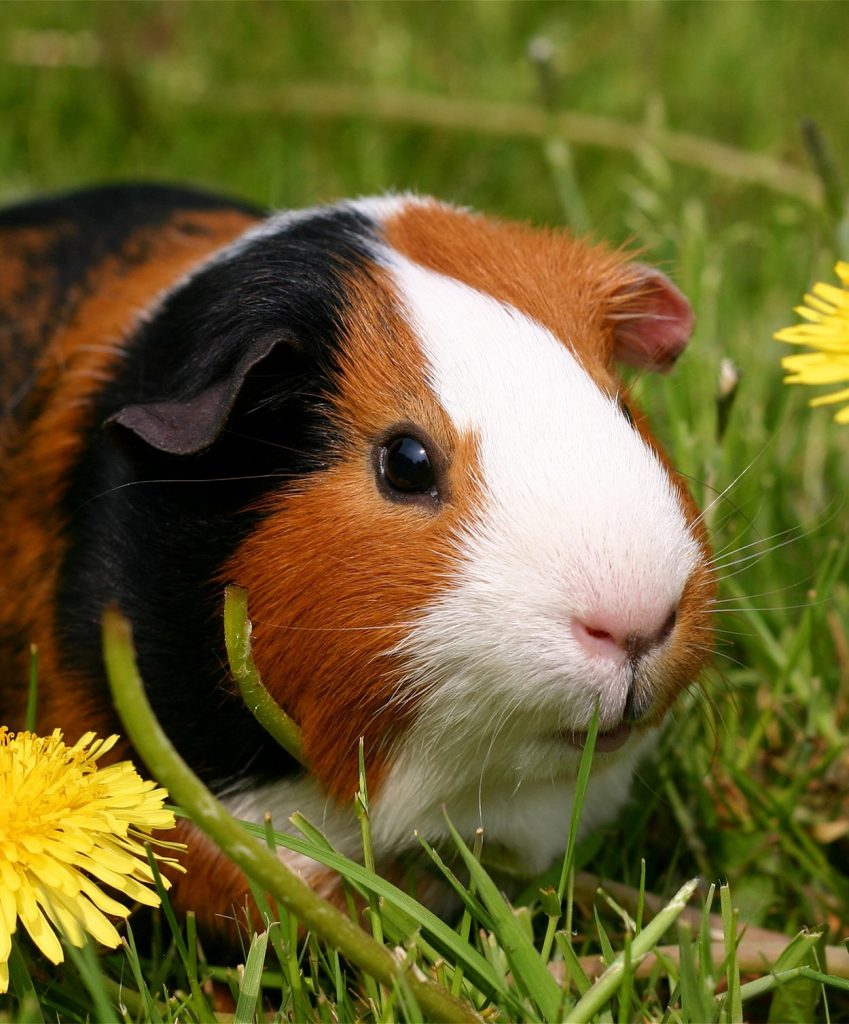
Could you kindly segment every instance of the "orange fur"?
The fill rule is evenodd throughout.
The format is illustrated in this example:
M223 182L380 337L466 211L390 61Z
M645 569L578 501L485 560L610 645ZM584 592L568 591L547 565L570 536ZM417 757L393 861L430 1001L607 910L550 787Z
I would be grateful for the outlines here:
M54 300L48 252L62 234L61 226L47 229L0 229L0 307L6 314L0 328L0 452L10 444L15 420L15 408L23 396L28 375L37 356L43 330L48 321Z
M256 663L271 694L299 722L313 775L340 803L349 801L356 786L358 739L364 736L371 793L378 792L393 739L406 724L388 704L401 679L401 668L390 649L406 635L410 622L450 584L458 556L454 533L473 517L479 468L474 438L460 436L428 390L422 353L397 307L389 279L377 268L348 280L350 308L336 392L328 396L346 444L330 468L263 499L263 518L222 569L219 582L248 587ZM112 730L111 712L61 667L53 634L52 601L65 543L60 509L64 476L79 450L93 395L121 357L121 343L156 294L254 222L246 214L223 213L177 214L169 227L140 232L94 271L97 288L79 297L72 318L50 325L48 300L30 307L31 325L23 343L32 348L45 328L51 335L37 361L37 379L16 422L0 423L0 442L5 448L0 486L0 564L15 587L0 586L0 673L22 682L3 714L11 726L21 724L28 643L37 642L41 653L39 730L61 727L72 742L86 729ZM625 257L552 232L496 223L437 207L411 206L387 224L388 242L418 263L489 293L527 313L571 346L600 387L615 395L623 389L612 368L612 310L626 302L638 303ZM410 422L426 429L445 468L444 500L433 506L388 502L376 487L372 453L391 428ZM177 832L189 841L188 874L177 879L177 905L196 908L206 926L218 931L218 914L244 902L245 878L189 825L181 821ZM689 583L679 614L684 635L709 626L703 607L715 584L705 569ZM674 668L664 697L664 710L704 658L677 639L668 655ZM0 296L21 294L28 268L0 260ZM32 256L48 251L49 236L33 232L21 248ZM685 484L672 472L690 523L698 513ZM638 414L638 428L672 471ZM147 246L143 262L126 260ZM697 527L700 544L707 549L703 528Z
M57 313L47 302L33 304L23 321L30 341L47 336L35 365L35 379L12 426L8 423L0 460L0 562L6 582L0 590L0 671L9 683L3 693L5 722L16 728L22 724L28 644L37 643L40 655L38 729L62 728L71 742L87 729L112 729L112 715L88 691L85 683L65 673L58 658L53 634L52 601L65 543L60 508L65 475L80 447L82 433L88 425L90 399L121 357L121 346L140 314L159 293L213 251L245 230L254 221L245 215L229 212L178 212L168 226L137 231L120 251L90 269L86 292L65 296L57 312L74 309L69 318L44 319ZM29 272L26 259L45 252L53 234L26 231L18 265L6 281L11 296ZM20 231L3 232L11 254ZM140 251L146 255L141 263L133 259ZM9 255L2 266L11 267Z
M613 368L613 334L616 318L639 315L650 298L652 285L644 285L641 272L628 264L626 254L577 240L563 232L501 222L430 203L409 205L387 222L386 235L389 244L413 261L490 294L538 321L569 347L602 390L613 396L627 396L627 390ZM668 670L664 692L655 701L657 713L652 724L657 724L680 692L696 676L706 660L704 650L712 644L711 621L705 607L716 592L715 575L701 564L686 586L679 611L680 627L663 662ZM634 410L635 425L667 470L679 494L687 521L692 525L707 562L710 556L707 534L691 494L638 410Z
M291 490L269 496L264 503L265 517L224 568L221 580L247 586L254 629L254 655L267 687L300 725L312 773L336 798L346 801L355 793L359 736L364 736L370 788L377 791L391 741L404 724L386 705L399 680L399 667L389 651L404 635L411 619L449 583L449 573L456 561L451 532L468 519L474 500L475 451L473 441L458 435L427 389L420 350L392 303L391 288L376 269L371 280L352 279L347 283L353 301L333 415L341 421L348 445L335 465ZM447 499L434 508L395 504L378 493L372 460L373 449L390 427L407 422L419 424L429 433L448 468Z
M618 383L610 368L612 348L611 312L635 276L624 254L587 243L555 230L499 221L433 204L410 204L386 223L386 236L389 244L412 260L432 270L454 278L517 308L550 330L577 353L586 369L603 386L612 386L614 394Z

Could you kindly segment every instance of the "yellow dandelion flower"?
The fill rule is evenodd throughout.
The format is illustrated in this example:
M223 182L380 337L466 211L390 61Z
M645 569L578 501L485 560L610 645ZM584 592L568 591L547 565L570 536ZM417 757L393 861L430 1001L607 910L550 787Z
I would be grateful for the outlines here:
M816 283L804 300L806 304L794 310L807 322L779 330L774 336L777 340L809 347L816 350L782 358L782 367L789 372L784 383L798 383L814 385L832 385L849 381L849 262L838 262L835 269L843 288L822 282ZM849 402L849 386L810 400L811 407L840 402ZM835 422L849 424L849 404L835 413Z
M174 815L162 806L167 791L141 778L129 761L100 768L96 761L118 741L115 735L101 741L88 732L72 748L63 743L61 730L42 738L30 732L13 733L0 725L0 994L8 989L8 964L12 938L19 920L43 954L55 964L64 960L56 929L74 946L84 945L86 932L105 946L116 947L121 938L106 915L126 918L130 909L101 890L108 885L125 900L157 906L160 898L149 888L154 880L143 845L151 830L174 827ZM159 844L177 849L179 844ZM158 858L175 865L172 858Z

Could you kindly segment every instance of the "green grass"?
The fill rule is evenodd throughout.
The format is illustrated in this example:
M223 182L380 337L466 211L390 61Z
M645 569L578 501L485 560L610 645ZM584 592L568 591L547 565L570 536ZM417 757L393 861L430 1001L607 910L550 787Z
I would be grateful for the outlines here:
M550 953L572 977L571 1005L590 991L588 956L601 952L635 964L645 922L692 876L703 880L692 906L711 905L725 950L697 913L666 930L655 966L623 971L617 991L589 1011L597 1020L840 1020L849 1018L849 992L816 979L832 967L799 939L778 966L790 980L780 987L745 948L727 958L736 921L792 939L803 927L822 929L821 943L840 947L849 929L849 551L846 492L849 475L849 429L833 426L827 410L807 410L804 393L781 384L780 346L771 340L814 279L829 279L835 257L849 258L849 233L839 211L809 199L812 183L799 121L816 119L844 181L849 170L844 94L847 9L844 4L547 4L527 3L391 4L7 3L0 5L0 200L105 179L145 177L196 182L275 206L296 206L346 195L412 187L503 215L545 223L589 224L595 237L634 244L671 273L693 302L699 321L691 348L669 378L645 376L635 383L641 401L707 513L723 574L715 667L676 707L661 746L640 772L629 807L617 821L577 847L566 893L570 928L559 928ZM57 984L24 944L12 967L18 996L0 1003L0 1020L101 1019L106 1005L129 1020L210 1019L203 983L210 977L233 990L237 1020L250 1020L262 984L266 1009L294 1019L415 1019L418 1012L408 987L373 983L314 935L300 939L289 914L280 925L246 945L244 975L231 963L207 963L188 934L184 963L166 922L126 953L69 960ZM532 881L509 916L481 877L458 876L469 908L456 940L410 926L410 908L381 911L381 928L389 944L405 938L422 968L499 1020L556 1018L537 973L553 898L539 889L559 884L560 864L544 879ZM727 422L721 430L715 391L722 359L733 358L742 376ZM551 80L544 89L526 50L540 34L554 43ZM586 121L557 119L562 112L606 116L596 145L583 143ZM775 161L773 187L751 184L752 157ZM583 870L609 879L608 900L598 897ZM675 141L682 132L701 138L682 161ZM736 149L742 163L710 150L711 139ZM631 125L644 125L642 145L631 145Z

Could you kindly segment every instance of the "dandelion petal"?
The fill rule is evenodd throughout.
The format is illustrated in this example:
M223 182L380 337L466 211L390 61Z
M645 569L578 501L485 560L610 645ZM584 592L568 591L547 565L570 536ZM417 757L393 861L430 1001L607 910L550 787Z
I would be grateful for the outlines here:
M64 959L58 932L72 945L84 946L87 934L106 947L117 947L121 938L108 916L123 918L130 914L126 904L103 891L105 884L122 898L155 906L159 904L144 846L154 828L174 828L174 816L162 806L168 793L151 781L142 780L128 761L100 768L96 762L117 743L117 735L101 740L88 732L71 747L64 745L59 729L44 738L29 732L12 733L0 725L0 899L0 994L9 989L8 960L19 921L42 954L55 965ZM156 857L172 865L173 857ZM167 849L180 849L179 844L167 844Z

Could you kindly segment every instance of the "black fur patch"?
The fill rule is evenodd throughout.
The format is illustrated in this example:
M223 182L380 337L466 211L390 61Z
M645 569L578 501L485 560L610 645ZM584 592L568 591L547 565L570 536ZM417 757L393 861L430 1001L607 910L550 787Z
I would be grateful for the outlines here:
M0 271L6 259L20 262L24 281L17 289L6 289L0 280L0 409L12 415L20 405L32 381L32 368L40 350L61 325L69 321L81 301L97 286L96 267L105 259L122 251L127 241L141 228L156 228L172 219L177 212L231 210L262 217L262 210L198 190L158 185L123 184L93 188L20 203L0 210ZM121 254L127 263L143 262L147 255L142 244ZM29 415L35 415L38 409L30 408Z
M124 240L137 228L155 226L169 219L176 210L236 210L262 217L263 211L251 205L200 190L166 185L126 183L94 187L23 202L0 209L0 229L48 229L61 224L68 225L75 237L73 243L73 258L62 259L58 250L56 261L73 280L104 256L119 249Z
M174 292L132 341L117 377L101 392L83 454L75 468L65 501L71 546L60 577L57 629L67 666L82 671L106 692L101 663L99 621L102 607L114 599L133 623L141 670L155 710L181 753L200 775L219 789L236 786L247 776L270 781L297 769L230 692L222 634L222 592L212 578L257 521L256 503L266 493L329 464L336 442L326 417L326 399L346 308L345 275L368 266L373 224L344 206L296 221L205 268ZM193 455L175 455L159 450L122 425L101 426L126 407L147 403L188 403L217 382L233 374L246 349L276 334L280 342L247 374L223 431L211 446Z

